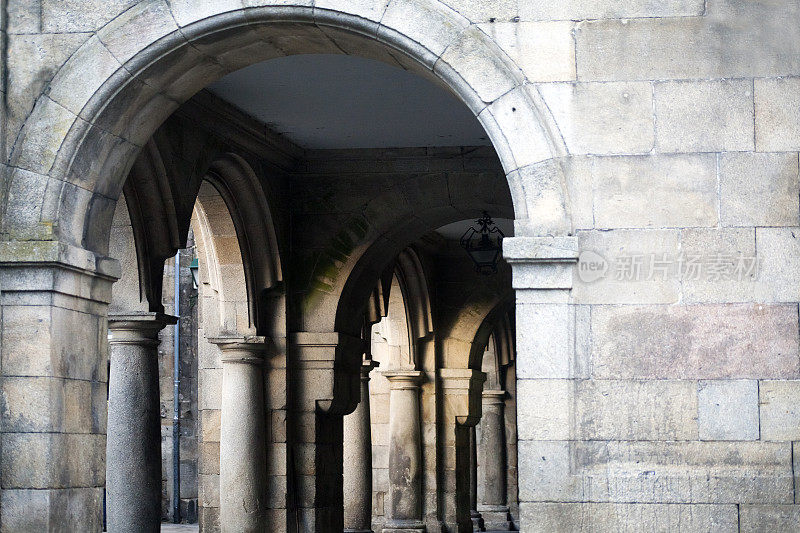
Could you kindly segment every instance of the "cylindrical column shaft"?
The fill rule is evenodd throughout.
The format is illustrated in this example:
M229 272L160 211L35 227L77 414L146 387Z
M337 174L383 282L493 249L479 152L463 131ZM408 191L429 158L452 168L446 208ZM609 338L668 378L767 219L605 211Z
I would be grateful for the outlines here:
M484 487L482 501L478 508L482 515L487 530L497 529L506 530L509 526L508 514L509 510L506 501L505 428L503 411L505 392L498 390L484 390L482 397L482 419L481 444L483 448L483 469Z
M160 531L161 505L161 444L158 357L158 332L174 318L158 313L144 313L140 315L110 316L109 321L110 369L109 374L108 425L106 458L107 531L112 532L156 532Z
M267 530L266 511L266 445L263 360L264 341L258 339L253 342L223 342L215 340L222 350L223 377L220 422L220 524L222 532L261 532Z
M424 525L422 521L422 503L421 480L422 475L421 454L421 430L419 397L422 372L416 371L394 371L382 373L390 382L389 430L390 434L389 465L389 491L387 517L383 533L402 531L424 531Z
M372 467L372 447L370 417L369 372L379 364L376 362L365 362L361 369L361 401L354 412L344 417L344 463L343 476L344 498L344 531L355 533L371 533Z

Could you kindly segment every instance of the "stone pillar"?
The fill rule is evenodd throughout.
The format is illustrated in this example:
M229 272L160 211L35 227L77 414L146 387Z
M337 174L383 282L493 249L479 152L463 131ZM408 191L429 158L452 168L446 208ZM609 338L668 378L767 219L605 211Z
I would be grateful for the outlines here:
M360 336L353 336L337 332L294 332L289 335L290 364L287 370L289 386L287 392L291 413L290 436L292 460L289 465L294 491L289 510L289 529L306 532L325 533L341 533L344 527L343 472L343 417L355 410L360 400L360 369L364 352L364 343Z
M480 394L486 375L478 370L455 368L443 368L438 371L441 387L443 405L442 422L441 462L443 471L443 483L441 488L442 516L447 531L470 532L474 530L470 510L471 479L470 466L471 461L470 440L471 428L479 422L481 415Z
M259 532L268 530L266 515L267 504L266 469L266 431L264 384L264 367L265 338L260 337L209 339L221 348L223 369L220 423L220 524L222 532Z
M344 441L343 446L344 466L343 470L344 502L344 531L354 533L372 533L371 523L372 515L372 446L370 417L369 372L380 364L376 361L367 360L361 366L361 401L354 412L344 417Z
M10 531L98 531L102 530L107 412L107 312L113 280L119 277L119 263L72 246L54 241L0 242L0 328L2 332L2 386L3 408L1 431L0 466L2 470L2 529Z
M160 531L161 511L161 431L158 356L158 333L165 326L176 322L177 318L158 313L140 313L136 314L117 314L109 317L109 345L110 359L106 461L107 531L112 532L156 532Z
M485 390L482 395L483 401L483 407L481 441L483 461L482 465L484 485L482 501L478 507L487 530L511 530L512 523L510 519L506 496L506 474L505 448L504 402L505 392L501 390Z
M422 496L421 427L419 398L420 394L420 383L424 374L420 371L390 371L382 373L390 381L389 418L390 443L389 456L389 486L388 505L383 533L405 533L415 531L426 531L422 519Z
M483 523L481 514L478 510L477 493L478 478L477 473L478 466L477 463L477 453L476 430L474 425L469 428L469 451L470 455L469 462L470 488L470 517L475 531L482 531Z
M516 292L516 364L517 376L516 399L518 412L529 412L539 407L533 404L545 396L559 407L543 411L542 417L522 417L518 419L518 456L537 459L520 461L518 473L518 494L521 532L540 530L541 509L550 502L567 500L580 491L580 478L576 476L573 458L574 446L568 439L573 421L570 401L563 401L561 396L554 397L554 383L564 384L579 375L580 369L576 364L575 311L571 304L571 289L578 256L578 238L570 236L514 237L503 240L503 256L512 268L512 285Z

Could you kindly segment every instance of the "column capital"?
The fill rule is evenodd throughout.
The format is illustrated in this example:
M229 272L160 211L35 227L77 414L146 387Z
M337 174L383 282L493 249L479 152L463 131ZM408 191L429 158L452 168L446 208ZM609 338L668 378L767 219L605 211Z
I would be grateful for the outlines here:
M264 364L264 356L268 349L267 338L262 336L231 336L229 337L214 337L206 339L210 342L217 345L222 352L221 362L225 363Z
M512 237L503 239L502 248L503 257L512 267L512 285L514 289L571 289L573 281L573 269L578 260L579 253L577 237L571 236L552 236L550 237Z
M131 312L129 313L116 313L108 315L109 343L114 344L158 344L158 333L167 325L177 324L177 317L158 312Z
M411 370L390 370L381 372L381 373L390 383L390 387L395 390L410 389L418 389L425 374L421 371Z
M482 395L482 400L485 405L504 405L504 401L506 397L506 391L502 390L483 390Z

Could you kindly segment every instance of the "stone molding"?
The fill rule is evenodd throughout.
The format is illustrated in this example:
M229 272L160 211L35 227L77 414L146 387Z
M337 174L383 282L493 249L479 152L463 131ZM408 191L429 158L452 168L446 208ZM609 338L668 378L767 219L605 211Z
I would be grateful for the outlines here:
M159 343L158 334L166 325L174 325L179 321L177 317L158 312L144 312L140 313L108 314L109 344L148 345L156 347Z
M482 387L486 379L486 374L478 370L470 369L455 369L441 368L439 372L443 395L450 397L452 408L456 413L456 423L467 426L474 426L479 422L482 413L480 397Z
M420 385L424 378L424 372L413 370L387 370L380 373L390 382L391 389L396 390L415 390L420 388Z
M213 344L216 344L222 352L221 362L225 363L232 363L262 365L265 363L265 355L268 349L267 338L262 336L242 336L240 337L212 337L207 340Z
M371 379L369 375L372 370L380 366L380 362L373 360L366 360L362 362L361 371L361 378L362 382L367 382Z
M504 405L507 395L506 391L500 390L482 390L482 401L484 405Z
M512 266L512 288L517 289L571 289L573 282L573 269L578 260L579 251L577 237L571 236L552 237L512 237L503 239L502 247L503 258Z

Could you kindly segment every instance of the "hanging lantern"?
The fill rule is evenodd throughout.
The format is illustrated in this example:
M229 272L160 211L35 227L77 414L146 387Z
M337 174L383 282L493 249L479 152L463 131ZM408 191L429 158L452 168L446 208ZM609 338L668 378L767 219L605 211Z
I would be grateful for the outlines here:
M488 212L484 211L482 218L475 220L479 227L472 226L464 233L460 240L460 244L467 252L475 264L477 272L484 275L490 275L497 272L497 263L501 250L501 244L504 234L495 224Z
M199 267L199 263L197 258L194 258L191 263L189 268L192 278L192 283L193 289L197 290L199 286L199 273L198 275Z

